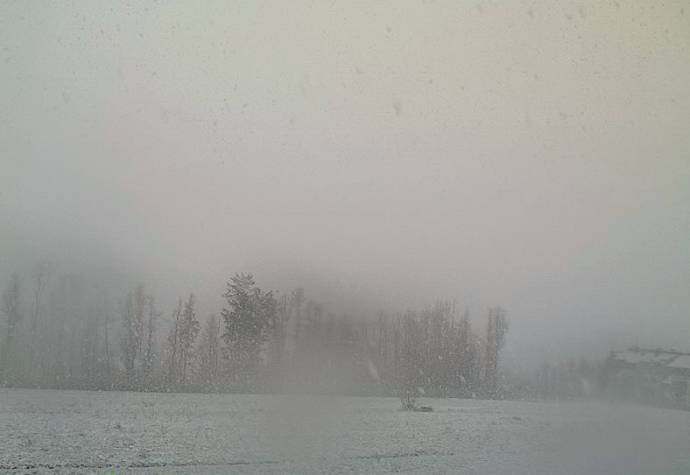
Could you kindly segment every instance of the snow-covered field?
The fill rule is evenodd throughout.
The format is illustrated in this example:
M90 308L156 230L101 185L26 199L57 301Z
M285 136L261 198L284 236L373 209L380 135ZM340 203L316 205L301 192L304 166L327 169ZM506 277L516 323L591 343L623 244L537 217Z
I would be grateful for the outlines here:
M400 413L398 400L383 398L339 398L284 396L215 395L23 390L0 389L0 472L123 473L391 473L542 474L690 474L690 413L640 407L584 403L552 404L463 400L431 400L435 413Z

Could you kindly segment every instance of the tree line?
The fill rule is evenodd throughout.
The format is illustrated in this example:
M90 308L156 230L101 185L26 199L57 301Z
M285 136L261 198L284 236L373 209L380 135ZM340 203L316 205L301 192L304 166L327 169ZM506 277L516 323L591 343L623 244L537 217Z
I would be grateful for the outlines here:
M260 288L251 274L236 274L228 280L223 297L225 302L220 312L200 319L194 293L180 298L166 316L143 283L134 287L116 302L74 276L56 276L40 265L27 283L14 273L1 296L0 383L4 386L71 389L231 392L307 392L328 394L395 395L411 403L420 395L499 398L505 396L499 363L508 328L505 312L497 307L489 309L484 325L474 329L469 313L451 302L441 301L424 310L399 313L380 312L374 318L331 313L323 305L307 297L301 288L282 294Z

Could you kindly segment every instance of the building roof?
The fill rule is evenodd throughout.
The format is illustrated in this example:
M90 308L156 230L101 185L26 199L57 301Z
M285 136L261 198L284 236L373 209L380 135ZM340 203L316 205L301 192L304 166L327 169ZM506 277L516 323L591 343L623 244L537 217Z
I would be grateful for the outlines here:
M678 356L671 362L666 366L673 368L686 369L690 369L690 355L686 354L683 354Z
M631 348L630 349L613 353L613 358L617 361L631 365L636 365L640 364L645 365L661 366L670 368L681 369L690 369L690 353L683 353L671 350Z
M614 359L629 364L647 364L666 365L677 358L678 354L674 352L670 352L658 350L630 349L623 351L614 353Z

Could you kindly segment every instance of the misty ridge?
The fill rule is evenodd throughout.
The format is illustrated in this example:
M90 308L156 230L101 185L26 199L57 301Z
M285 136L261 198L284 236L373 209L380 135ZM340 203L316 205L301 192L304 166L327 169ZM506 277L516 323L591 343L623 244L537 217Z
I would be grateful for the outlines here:
M482 318L471 320L469 312L451 301L440 301L421 311L367 315L334 314L300 288L283 293L262 289L251 274L236 274L227 281L223 308L205 317L198 315L198 301L193 293L181 297L169 311L140 283L123 295L114 295L105 283L73 274L64 274L44 262L35 266L28 279L13 273L2 294L2 336L0 350L0 382L3 386L70 389L160 391L294 393L399 396L410 409L418 396L503 398L513 396L499 364L509 328L505 310L499 307L490 307Z

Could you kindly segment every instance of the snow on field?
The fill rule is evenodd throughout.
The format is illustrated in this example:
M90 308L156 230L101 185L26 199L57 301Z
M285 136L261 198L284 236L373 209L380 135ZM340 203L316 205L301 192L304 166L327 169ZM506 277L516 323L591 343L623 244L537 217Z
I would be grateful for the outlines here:
M583 403L553 404L459 400L429 400L436 412L428 413L399 412L399 401L387 398L336 398L305 396L208 395L108 392L53 391L0 389L0 471L12 473L38 472L87 473L387 473L402 471L412 473L521 474L690 474L690 413L639 407Z

